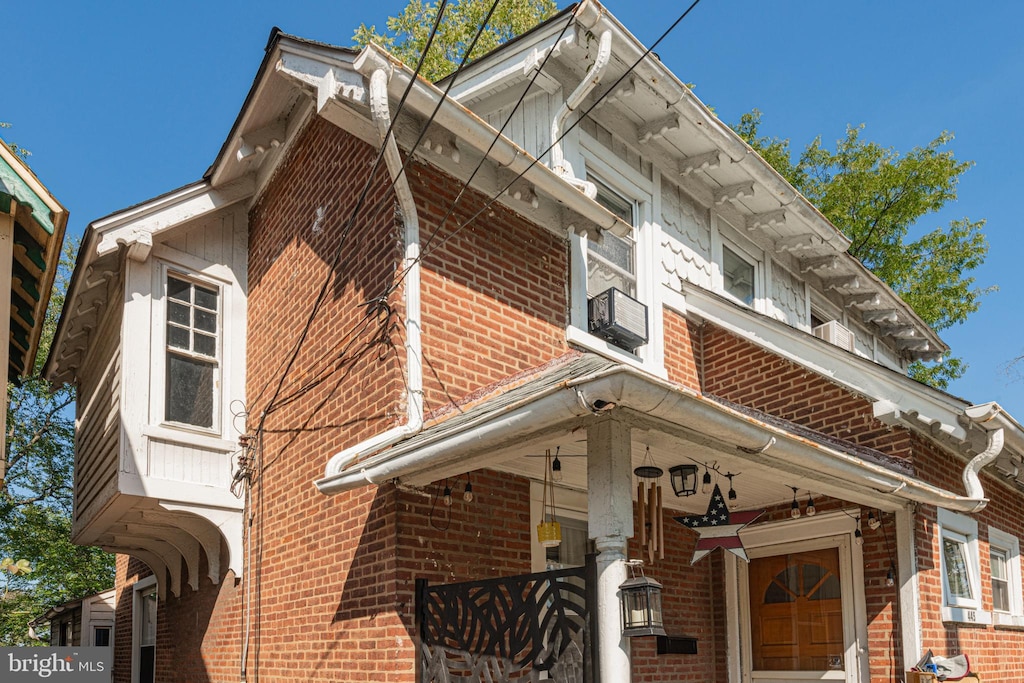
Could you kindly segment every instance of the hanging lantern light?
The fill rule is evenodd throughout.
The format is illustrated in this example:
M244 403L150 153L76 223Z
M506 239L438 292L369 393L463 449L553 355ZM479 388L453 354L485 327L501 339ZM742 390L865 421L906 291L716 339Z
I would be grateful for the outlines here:
M687 497L695 494L697 486L697 475L698 469L696 465L690 464L673 466L669 469L671 484L674 492L677 497Z
M642 561L634 560L626 563L630 566L632 576L620 585L623 633L627 637L650 636L667 636L663 624L662 602L661 598L662 584L643 575ZM639 566L641 575L636 577L636 570Z
M537 526L538 543L545 548L558 547L562 539L560 523L555 520L554 485L551 478L552 462L550 450L547 450L542 505L542 520Z

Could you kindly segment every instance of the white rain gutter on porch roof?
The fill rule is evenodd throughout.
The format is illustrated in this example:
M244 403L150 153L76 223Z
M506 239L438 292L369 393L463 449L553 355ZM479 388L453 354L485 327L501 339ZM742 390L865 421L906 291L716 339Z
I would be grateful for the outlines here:
M880 492L957 511L972 512L985 506L987 500L956 494L791 433L748 416L689 391L625 366L614 366L580 378L567 380L532 394L519 401L446 430L443 422L411 443L403 444L347 468L336 456L329 463L324 478L315 483L322 493L332 494L401 477L420 474L504 446L521 438L524 433L540 431L612 407L626 408L675 424L698 427L702 433L744 449L768 450L766 456L780 458L793 465L858 482ZM765 444L774 438L776 443L765 449Z

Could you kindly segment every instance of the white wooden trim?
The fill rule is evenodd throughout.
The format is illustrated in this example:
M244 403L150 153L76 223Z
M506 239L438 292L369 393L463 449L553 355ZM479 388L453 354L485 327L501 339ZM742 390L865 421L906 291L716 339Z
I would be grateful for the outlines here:
M917 570L915 506L911 505L894 511L897 561L897 579L899 583L899 599L903 662L903 670L907 669L915 663L923 650L921 615L921 602Z
M1017 537L989 525L987 530L990 549L993 545L1007 551L1007 581L1010 601L1009 612L996 611L993 602L993 623L999 626L1016 627L1024 626L1024 603L1022 603L1022 587L1020 549L1020 542ZM991 584L992 577L990 565L989 580Z
M13 248L14 243L13 232L14 220L12 216L7 214L0 214L0 291L11 292L12 280ZM0 376L3 380L5 395L10 381L9 372L9 345L6 341L0 344ZM10 318L11 300L10 295L4 294L0 299L0 320L6 332L6 337L10 339ZM7 468L6 440L0 446L0 483L5 480ZM6 435L7 410L5 402L4 409L0 410L0 435ZM41 296L49 296L48 292L40 292ZM0 142L0 148L5 146ZM41 324L42 320L36 323Z
M131 655L131 681L138 681L140 664L139 657L139 652L141 645L141 617L140 602L142 592L156 586L157 582L155 575L150 575L133 584L132 605ZM156 626L159 630L159 616ZM158 606L160 601L158 597Z

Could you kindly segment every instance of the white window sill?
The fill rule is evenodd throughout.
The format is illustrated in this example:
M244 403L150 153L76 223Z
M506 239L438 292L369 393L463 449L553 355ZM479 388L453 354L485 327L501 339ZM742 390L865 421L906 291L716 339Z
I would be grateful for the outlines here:
M942 621L945 623L956 623L978 625L990 625L992 622L992 616L990 612L974 608L943 606L941 610Z
M238 445L234 442L219 438L219 435L198 433L188 428L171 425L150 425L143 428L143 436L163 441L169 441L188 445L209 450L225 452L229 453L238 449Z
M642 370L663 379L667 379L667 374L663 366L655 366L655 364L646 362L639 356L591 334L587 331L575 326L566 327L566 338L569 343L583 348L616 361Z
M1019 615L1002 612L993 612L992 616L993 620L993 625L998 628L1024 630L1024 615Z

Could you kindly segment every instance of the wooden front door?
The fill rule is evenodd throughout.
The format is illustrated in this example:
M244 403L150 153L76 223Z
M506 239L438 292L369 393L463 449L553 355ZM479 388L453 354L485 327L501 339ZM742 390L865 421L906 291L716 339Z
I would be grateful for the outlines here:
M839 553L837 547L752 559L748 568L752 653L752 668L756 671L839 671L844 669L844 625L842 607Z

